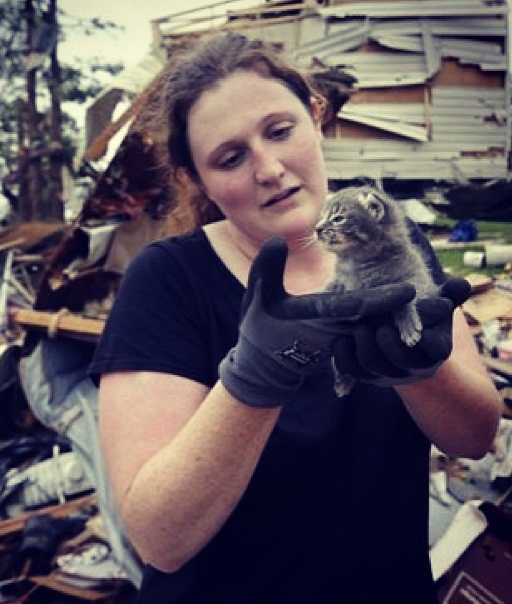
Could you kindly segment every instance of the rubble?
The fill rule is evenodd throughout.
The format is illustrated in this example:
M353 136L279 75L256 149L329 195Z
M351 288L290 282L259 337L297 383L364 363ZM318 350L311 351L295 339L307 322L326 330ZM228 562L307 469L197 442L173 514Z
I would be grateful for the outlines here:
M60 596L98 602L129 602L140 581L140 563L125 536L115 510L101 460L96 425L96 391L85 371L105 320L124 266L145 241L187 228L186 222L177 222L166 213L154 217L146 212L142 195L138 206L132 205L129 219L123 218L124 198L110 197L104 209L94 191L87 200L77 222L67 229L56 246L53 240L34 241L39 257L45 257L44 270L33 272L34 283L25 282L25 288L34 291L32 308L16 287L10 287L7 305L9 310L2 361L8 366L0 414L7 414L9 429L1 436L12 445L19 444L20 452L0 447L0 459L6 468L0 494L0 577L0 595L38 593L58 592ZM477 270L466 275L472 286L472 296L462 306L482 355L503 397L503 422L493 450L480 462L449 460L434 451L431 490L432 527L430 532L434 556L436 541L447 531L460 508L481 499L497 505L510 490L512 475L512 431L508 422L512 422L512 364L507 343L512 339L512 277L505 264L496 278ZM50 571L42 575L31 574L29 567L19 569L20 546L28 519L42 516L58 517L75 514L86 519L87 529L80 535L61 541L51 559ZM489 530L487 523L473 539L460 545L461 560ZM90 246L95 237L83 239L83 233L93 234L96 227L109 241ZM456 560L447 564L443 558L440 585L447 581ZM16 245L4 249L29 257L34 249L19 250ZM106 270L110 258L118 258L116 271ZM129 247L119 231L124 229L128 235ZM125 182L123 194L130 195L130 184ZM115 220L116 229L101 229ZM75 245L85 239L87 246ZM466 243L451 243L462 248ZM70 302L71 309L60 305ZM122 251L115 249L118 241Z

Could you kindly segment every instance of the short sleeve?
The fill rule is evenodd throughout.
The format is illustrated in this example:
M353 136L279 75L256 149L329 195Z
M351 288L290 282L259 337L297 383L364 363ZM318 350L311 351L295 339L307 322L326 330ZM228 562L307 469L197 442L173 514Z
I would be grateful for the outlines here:
M132 261L125 274L89 369L92 378L96 381L100 374L121 371L154 371L180 375L211 386L216 381L218 364L237 336L239 305L241 294L235 285L230 286L237 293L227 297L233 302L217 309L208 295L209 281L212 271L208 269L208 261L194 261L195 254L181 248L179 243L168 242L149 246Z

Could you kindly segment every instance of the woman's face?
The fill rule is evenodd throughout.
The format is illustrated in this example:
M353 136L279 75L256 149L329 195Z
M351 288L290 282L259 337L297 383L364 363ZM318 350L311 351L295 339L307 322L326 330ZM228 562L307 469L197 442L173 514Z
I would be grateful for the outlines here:
M281 235L290 241L312 235L327 193L327 178L321 147L320 111L317 104L313 104L312 114L288 88L277 80L263 77L255 72L239 70L220 82L217 87L202 94L189 112L189 141L192 154L203 188L210 199L215 202L235 228L245 236L259 244L272 235Z

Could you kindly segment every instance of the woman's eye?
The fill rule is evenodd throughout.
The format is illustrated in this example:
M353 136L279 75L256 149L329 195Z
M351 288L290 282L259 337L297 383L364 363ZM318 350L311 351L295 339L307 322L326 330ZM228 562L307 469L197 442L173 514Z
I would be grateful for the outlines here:
M236 167L243 161L244 155L240 150L236 152L231 152L226 154L219 159L217 163L219 168L224 169L228 169Z
M283 124L275 126L271 129L269 134L269 138L276 140L283 140L289 137L293 129L293 124L286 123L288 124Z

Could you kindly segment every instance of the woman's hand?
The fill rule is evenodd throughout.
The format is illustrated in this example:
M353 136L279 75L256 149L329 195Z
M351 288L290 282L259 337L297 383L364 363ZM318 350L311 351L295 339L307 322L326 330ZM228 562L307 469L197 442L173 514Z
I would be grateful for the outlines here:
M274 238L264 245L252 265L247 290L242 303L242 317L238 342L222 362L220 366L220 380L231 395L249 405L260 407L274 407L282 405L295 396L307 372L320 361L332 356L333 343L348 326L353 330L354 323L363 321L377 314L390 313L414 298L414 288L409 285L390 285L348 294L331 293L291 296L284 290L283 277L287 254L287 245L281 238Z
M418 301L418 310L423 326L421 339L414 347L408 347L402 341L391 314L356 323L349 334L338 337L333 346L333 356L336 369L342 374L348 374L359 380L381 386L405 384L432 377L440 366L451 354L453 341L452 330L454 309L465 301L471 293L470 283L463 279L450 279L440 287L438 295L424 298Z

